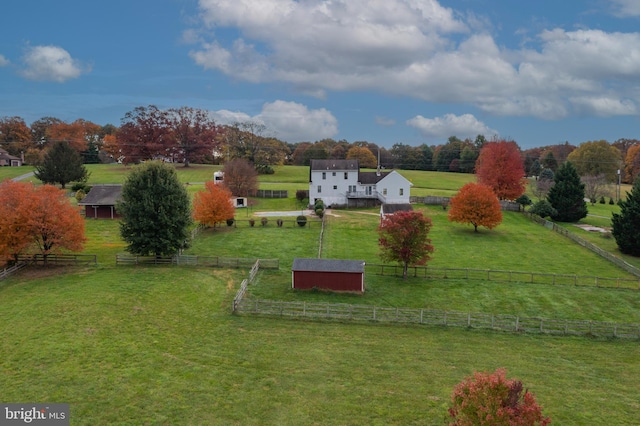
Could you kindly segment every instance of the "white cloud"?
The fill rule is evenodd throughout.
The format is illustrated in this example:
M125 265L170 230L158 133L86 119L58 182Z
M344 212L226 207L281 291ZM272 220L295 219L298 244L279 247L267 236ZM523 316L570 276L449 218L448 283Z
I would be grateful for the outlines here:
M614 11L614 15L621 17L635 17L640 16L640 3L636 0L610 0L612 4Z
M30 48L22 58L25 66L20 73L26 78L33 80L63 82L67 80L79 77L82 73L86 71L78 61L72 58L70 54L63 48L56 46L35 46Z
M424 137L435 139L445 139L453 135L462 139L467 138L473 139L479 134L483 134L488 138L499 133L490 128L483 123L479 121L471 114L465 114L458 116L454 114L447 114L443 116L434 118L426 118L419 115L407 121L406 124L418 129Z
M265 125L269 134L287 142L314 141L335 136L338 132L337 119L327 110L323 108L311 110L306 106L295 102L277 100L271 103L265 103L260 113L254 116L241 112L222 110L212 112L212 116L220 124L229 124L248 122L252 122Z
M483 16L468 15L464 22L460 14L434 0L356 0L342 1L320 0L200 0L201 20L214 37L204 41L205 31L198 32L203 39L191 53L193 60L203 67L251 82L285 82L300 92L322 98L330 91L357 91L372 90L396 96L407 96L438 103L464 102L492 114L510 116L532 116L547 119L556 119L576 114L619 115L640 109L640 91L636 87L640 71L640 33L623 33L584 29L573 31L553 28L540 32L536 38L527 38L527 48L512 50L505 48L483 29L490 27ZM640 3L636 0L610 0L628 15L640 14Z
M379 116L378 115L375 119L376 124L377 124L384 127L390 127L396 124L396 121L390 118Z
M8 66L10 63L11 62L7 59L1 54L0 55L0 67Z

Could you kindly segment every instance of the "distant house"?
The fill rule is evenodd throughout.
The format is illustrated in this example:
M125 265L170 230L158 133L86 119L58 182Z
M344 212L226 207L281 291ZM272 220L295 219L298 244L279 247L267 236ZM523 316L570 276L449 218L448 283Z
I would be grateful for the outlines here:
M77 204L85 207L85 218L104 219L115 219L120 217L115 208L117 202L121 199L122 189L122 185L94 185L84 199Z
M336 207L340 206L349 207L372 206L379 204L408 204L410 199L410 190L412 183L396 171L380 172L364 172L360 171L358 160L310 160L309 195L310 204L314 204L316 199L322 199L326 207Z
M319 289L340 292L350 292L363 293L365 289L364 286L364 271L365 261L358 260L321 259L313 258L296 258L293 263L292 270L292 288L304 290L307 289Z
M21 158L10 155L6 150L0 148L0 166L8 166L17 167L22 166L23 162Z
M213 177L214 184L220 184L224 182L224 172L220 171L215 171Z

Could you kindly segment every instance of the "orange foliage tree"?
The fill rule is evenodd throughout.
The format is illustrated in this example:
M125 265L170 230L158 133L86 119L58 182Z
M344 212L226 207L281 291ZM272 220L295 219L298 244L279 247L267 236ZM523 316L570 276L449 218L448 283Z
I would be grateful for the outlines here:
M524 167L524 162L518 145L513 141L496 141L484 144L482 149L476 162L476 173L478 182L486 185L492 188L495 194L499 199L514 200L524 193L526 188L526 183Z
M30 183L21 183L8 180L0 184L0 196L3 201L0 211L0 255L5 261L20 254L29 249L34 248L38 250L45 260L49 254L58 253L64 250L77 251L82 250L85 239L84 232L84 221L77 207L73 206L66 195L65 191L50 185L36 186Z
M366 147L354 146L348 150L346 155L346 159L351 159L358 160L361 167L368 168L376 168L377 164L377 160L373 153Z
M448 423L452 426L493 425L532 426L543 426L551 423L551 419L543 415L542 408L537 402L535 396L527 390L523 390L522 381L506 378L506 370L498 369L493 373L475 372L473 377L468 377L455 387L452 396L452 405L449 409L449 414L455 421Z
M449 221L472 224L476 233L478 226L483 226L491 230L502 222L502 213L500 203L496 195L490 187L486 185L477 183L468 183L462 187L459 191L450 201L450 209L448 215Z
M29 203L33 190L33 185L29 183L17 182L7 179L0 184L0 221L0 265L11 259L15 259L28 247L31 242L29 235L28 221L29 215Z
M193 207L193 218L204 225L213 226L228 219L233 218L235 210L231 202L232 193L222 185L216 184L212 181L205 182L205 189L196 193L194 198Z
M632 184L640 173L640 144L637 145L634 145L629 148L625 160L625 181Z
M96 124L80 119L78 119L71 124L63 122L52 124L48 130L48 135L51 141L67 141L69 145L79 152L87 150L89 139L94 138L100 130L100 126Z

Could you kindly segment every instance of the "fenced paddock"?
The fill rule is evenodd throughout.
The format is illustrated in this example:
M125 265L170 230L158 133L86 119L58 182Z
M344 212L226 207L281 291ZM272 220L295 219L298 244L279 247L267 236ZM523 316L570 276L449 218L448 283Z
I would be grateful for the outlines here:
M640 339L640 324L627 324L593 321L553 319L507 315L475 313L407 308L394 308L363 305L278 301L272 300L254 300L244 298L249 280L244 280L241 287L242 295L239 299L240 291L234 300L234 312L246 314L305 319L408 324L490 330L517 333L531 333L572 336L614 337L619 338Z
M225 257L203 256L177 255L179 256L136 256L125 254L116 254L116 265L181 265L229 268L250 268L255 265L258 259L254 258L231 258ZM279 259L260 259L260 267L267 269L279 269Z
M256 195L257 198L288 198L288 191L286 190L268 190L260 189L262 190L257 190Z
M474 280L498 282L523 283L557 285L584 286L610 288L622 288L640 290L640 279L626 278L612 278L592 276L582 276L576 275L497 270L489 270L465 268L444 268L424 266L413 266L408 268L408 275L410 276L428 279L445 279ZM402 276L402 265L387 265L367 264L366 267L368 272L378 275Z
M86 265L97 264L97 255L87 254L50 254L45 257L41 254L26 254L18 256L17 261L37 265Z

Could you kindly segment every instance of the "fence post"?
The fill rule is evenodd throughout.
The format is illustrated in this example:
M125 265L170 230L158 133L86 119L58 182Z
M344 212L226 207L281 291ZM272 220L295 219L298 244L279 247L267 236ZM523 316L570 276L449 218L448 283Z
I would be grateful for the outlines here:
M471 327L471 313L468 313L467 318L467 326L470 327Z
M519 329L519 318L517 315L515 323L515 331L517 332Z
M420 312L420 324L424 323L423 322L423 315L424 309L421 309Z

